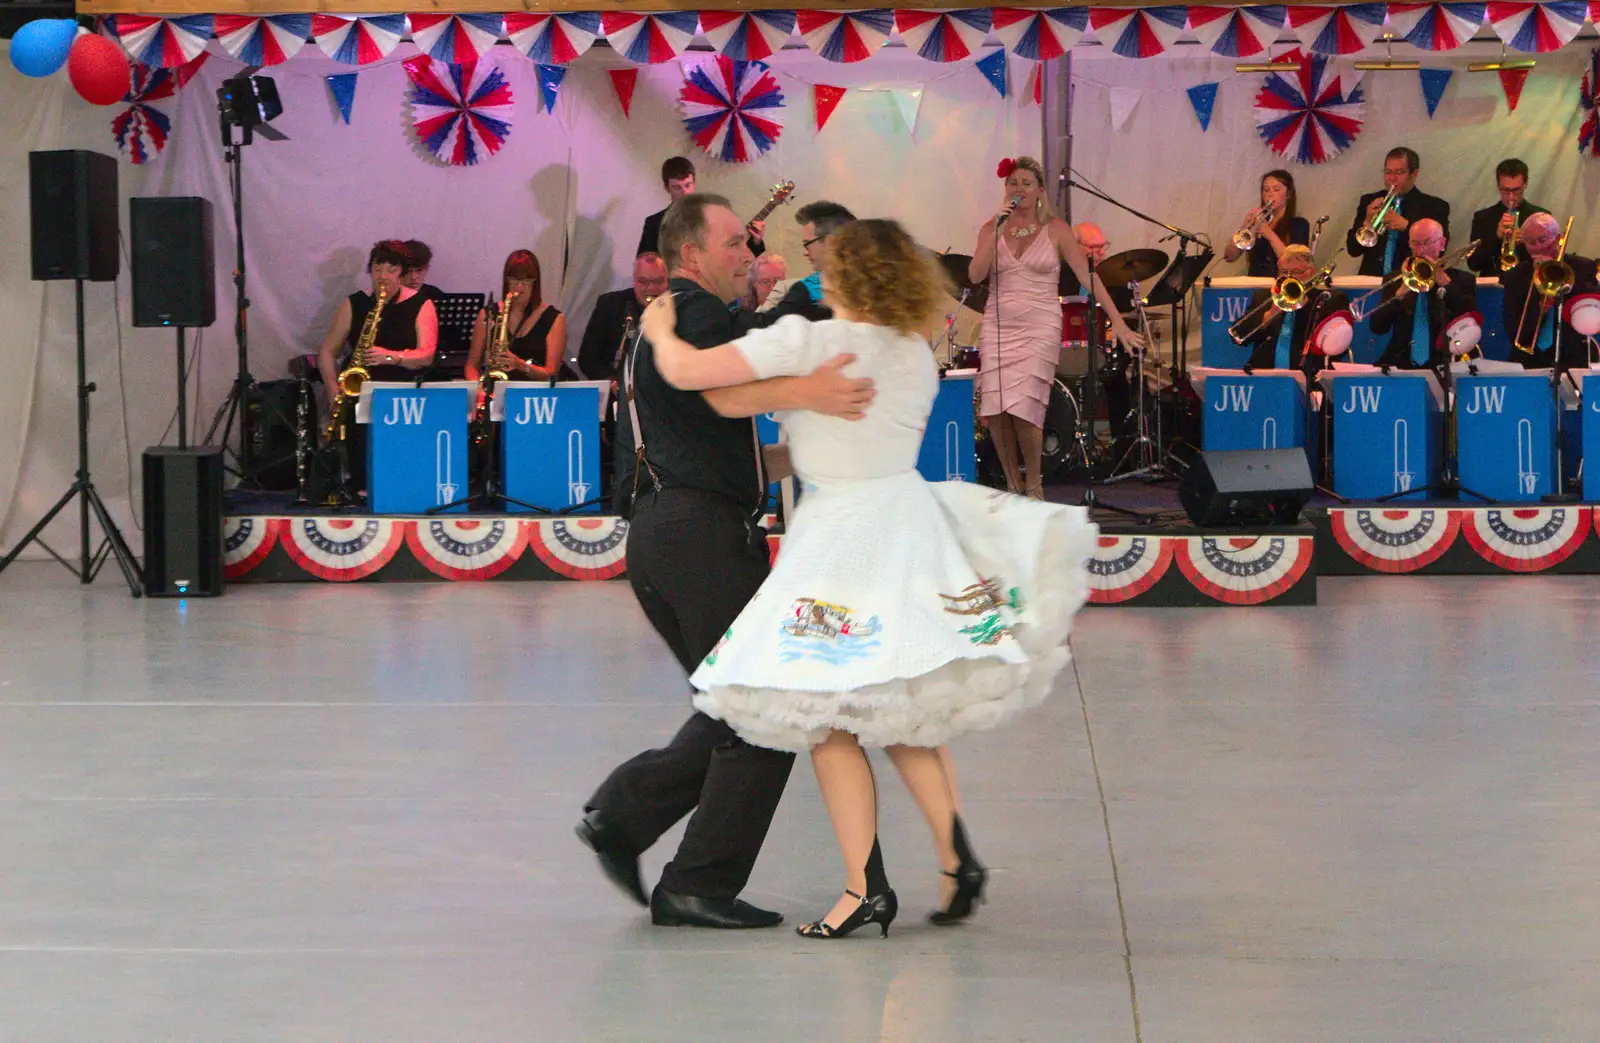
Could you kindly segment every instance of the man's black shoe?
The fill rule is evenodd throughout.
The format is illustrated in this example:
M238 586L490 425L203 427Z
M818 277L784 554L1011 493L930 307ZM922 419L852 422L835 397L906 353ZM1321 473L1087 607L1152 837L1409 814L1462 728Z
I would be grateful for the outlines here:
M638 860L638 854L623 842L617 830L599 810L590 810L576 826L575 831L580 840L598 856L603 871L609 880L640 905L650 905L643 889Z
M722 929L735 929L771 927L782 924L782 914L761 909L739 899L708 898L679 894L663 890L658 886L652 893L650 904L653 924L661 926L689 926Z

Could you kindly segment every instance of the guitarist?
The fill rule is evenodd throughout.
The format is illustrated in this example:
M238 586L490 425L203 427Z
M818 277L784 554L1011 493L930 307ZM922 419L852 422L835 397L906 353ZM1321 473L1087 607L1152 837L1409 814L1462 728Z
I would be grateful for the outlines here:
M673 203L696 191L696 173L692 162L687 157L675 156L664 162L661 169L662 184ZM662 219L665 213L665 209L646 218L636 254L659 253L659 233ZM746 226L750 234L748 244L753 255L760 256L764 251L764 220L753 220Z

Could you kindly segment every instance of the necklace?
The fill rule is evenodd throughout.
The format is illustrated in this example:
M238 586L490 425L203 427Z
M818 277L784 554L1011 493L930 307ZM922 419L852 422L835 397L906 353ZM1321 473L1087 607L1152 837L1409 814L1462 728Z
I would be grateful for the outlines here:
M1037 225L1022 227L1012 227L1007 230L1016 238L1024 238L1032 236L1039 230L1041 226Z

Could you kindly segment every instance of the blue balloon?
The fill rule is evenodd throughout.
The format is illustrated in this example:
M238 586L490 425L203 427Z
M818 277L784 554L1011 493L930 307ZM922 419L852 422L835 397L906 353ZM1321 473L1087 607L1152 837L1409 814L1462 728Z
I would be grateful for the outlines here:
M21 26L13 36L10 49L11 62L18 71L30 77L44 77L54 74L65 64L78 30L77 22L72 19L38 19Z

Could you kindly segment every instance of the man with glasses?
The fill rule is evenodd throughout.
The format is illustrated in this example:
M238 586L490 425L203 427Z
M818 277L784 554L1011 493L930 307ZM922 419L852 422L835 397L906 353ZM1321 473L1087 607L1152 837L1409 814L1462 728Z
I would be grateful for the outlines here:
M1503 322L1511 343L1532 347L1531 353L1512 348L1510 358L1529 368L1570 368L1587 366L1589 357L1589 338L1572 326L1573 310L1592 307L1600 286L1596 277L1597 261L1568 252L1561 258L1572 269L1574 280L1571 291L1544 307L1541 296L1533 286L1534 269L1541 262L1554 260L1561 246L1562 226L1552 214L1535 214L1521 225L1521 241L1528 254L1501 279L1505 289Z
M1499 202L1474 212L1469 239L1477 244L1468 258L1467 265L1477 275L1502 278L1501 253L1505 237L1521 227L1533 214L1548 213L1546 209L1527 201L1525 195L1529 180L1529 167L1517 157L1500 162L1495 170ZM1516 248L1516 257L1519 262L1527 257L1527 251L1519 244Z
M1346 248L1350 255L1360 259L1359 275L1380 276L1397 269L1411 253L1407 231L1411 223L1424 219L1436 220L1448 240L1450 205L1444 200L1427 194L1416 187L1420 168L1420 159L1414 150L1403 146L1389 150L1385 160L1383 174L1384 190L1367 193L1361 197L1347 236ZM1371 247L1362 246L1357 234L1377 219L1389 191L1395 192L1395 200L1381 219L1376 243Z
M1460 269L1445 270L1435 267L1434 287L1424 297L1426 307L1419 307L1419 297L1406 287L1395 271L1384 287L1382 301L1369 316L1373 335L1391 334L1388 346L1376 362L1379 366L1403 369L1443 368L1454 353L1444 333L1464 317L1473 316L1481 337L1481 315L1477 314L1476 281L1471 272ZM1442 227L1430 218L1413 222L1407 232L1412 256L1438 265L1448 246Z
M772 309L800 315L812 321L822 321L832 317L831 309L822 303L821 271L827 252L827 238L855 219L853 213L840 204L820 199L798 209L794 217L802 236L801 248L813 269L812 274L789 285L779 301Z

